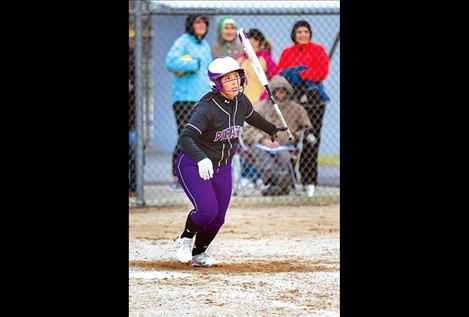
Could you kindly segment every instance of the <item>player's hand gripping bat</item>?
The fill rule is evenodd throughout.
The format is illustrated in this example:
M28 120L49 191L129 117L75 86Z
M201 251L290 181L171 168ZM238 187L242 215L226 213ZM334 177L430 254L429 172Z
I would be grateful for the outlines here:
M287 132L289 136L289 140L293 140L293 136L279 108L277 103L274 98L269 87L268 82L264 70L263 70L255 52L246 34L242 28L237 32L244 49L244 50L260 82L268 93L271 100L273 104L274 109L278 115L280 119L283 126L287 128Z

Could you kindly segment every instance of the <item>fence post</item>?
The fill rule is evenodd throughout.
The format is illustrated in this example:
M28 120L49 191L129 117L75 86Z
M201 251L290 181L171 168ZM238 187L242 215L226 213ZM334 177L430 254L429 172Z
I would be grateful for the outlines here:
M338 42L340 38L340 32L338 32L333 45L329 54L329 57L331 60L334 53L337 46Z
M145 64L144 71L145 103L144 108L145 112L144 117L144 123L145 145L148 154L148 149L152 149L152 138L151 127L153 119L151 115L152 113L151 109L152 105L151 100L152 87L151 89L152 81L150 76L151 72L151 55L151 41L147 40L151 37L151 26L147 26L147 30L150 34L148 34L146 39L144 43L145 45L144 50L145 54L144 61ZM151 21L146 22L151 24Z
M137 8L136 7L135 33L136 40L135 51L135 68L136 84L135 95L136 101L136 121L137 135L136 176L137 193L136 202L138 208L144 206L144 162L143 158L144 154L143 148L144 144L143 121L143 104L142 99L143 95L142 90L143 89L142 82L142 31L141 10L142 4L141 0L136 2Z

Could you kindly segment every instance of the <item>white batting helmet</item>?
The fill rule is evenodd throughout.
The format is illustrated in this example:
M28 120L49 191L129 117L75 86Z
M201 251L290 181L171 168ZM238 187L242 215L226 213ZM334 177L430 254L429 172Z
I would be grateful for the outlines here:
M223 58L218 58L214 60L209 64L208 69L209 83L212 88L218 91L222 90L223 86L219 79L225 75L231 72L236 71L238 72L241 79L241 86L247 85L247 79L244 71L239 65L236 60L228 56Z

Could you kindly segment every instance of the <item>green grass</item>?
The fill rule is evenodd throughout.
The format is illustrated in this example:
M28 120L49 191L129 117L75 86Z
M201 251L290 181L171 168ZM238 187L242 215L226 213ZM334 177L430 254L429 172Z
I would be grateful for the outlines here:
M318 165L325 166L340 166L340 156L319 156L318 159Z

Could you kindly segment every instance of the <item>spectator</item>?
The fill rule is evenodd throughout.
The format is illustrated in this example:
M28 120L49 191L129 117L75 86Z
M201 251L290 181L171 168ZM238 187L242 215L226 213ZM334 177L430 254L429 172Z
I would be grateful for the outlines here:
M265 186L262 192L265 195L269 195L288 194L293 184L288 166L291 154L287 152L279 152L274 155L253 146L260 144L274 149L281 145L287 145L295 141L290 141L286 133L279 134L277 140L273 142L269 135L250 126L246 126L243 131L242 136L245 143L251 146L253 155L256 159L255 162L256 168L260 173ZM277 75L270 81L269 85L288 126L297 140L302 130L313 127L304 108L292 100L293 93L293 89L286 79ZM269 98L254 105L255 111L272 123L280 126L282 125L279 117L272 106L272 102ZM313 141L310 137L306 139Z
M228 56L234 58L238 57L243 51L243 46L239 43L237 33L237 27L236 23L234 19L230 17L222 17L219 22L218 27L218 37L217 41L212 48L212 55L214 59Z
M270 41L268 41L260 30L253 28L247 33L247 37L250 41L268 80L270 80L276 71L276 64L271 56L271 51L272 47ZM245 69L249 84L244 92L250 101L254 104L268 96L256 75L247 56L244 52L237 59L241 67ZM258 186L260 177L255 165L253 163L254 159L251 154L240 149L238 154L242 157L240 187L252 186Z
M272 58L271 53L272 47L270 41L268 41L260 30L254 28L249 30L247 36L250 41L268 80L270 80L276 73L276 64ZM247 55L244 52L237 60L241 67L245 69L249 84L244 92L249 99L253 104L259 101L264 92L264 88L259 81L248 59ZM267 95L265 93L263 100Z
M212 58L210 47L205 38L208 29L209 21L207 17L200 15L190 15L186 18L185 33L178 38L173 44L168 53L166 59L166 68L174 74L172 95L173 109L177 125L178 139L189 118L188 118L196 102L210 89L209 80L206 70ZM176 177L175 164L180 149L177 144L173 152L172 163L172 169L173 181L170 186L170 190L175 191L183 191Z
M294 44L282 51L277 70L283 76L293 85L295 100L306 109L313 127L312 131L317 141L313 144L305 142L303 152L300 163L300 170L302 177L302 181L306 188L307 194L310 198L314 195L315 187L318 183L318 157L320 142L320 136L325 109L325 106L329 99L324 90L322 81L326 79L329 69L329 57L324 47L318 43L312 42L312 31L308 22L302 20L295 23L291 33L291 38Z

